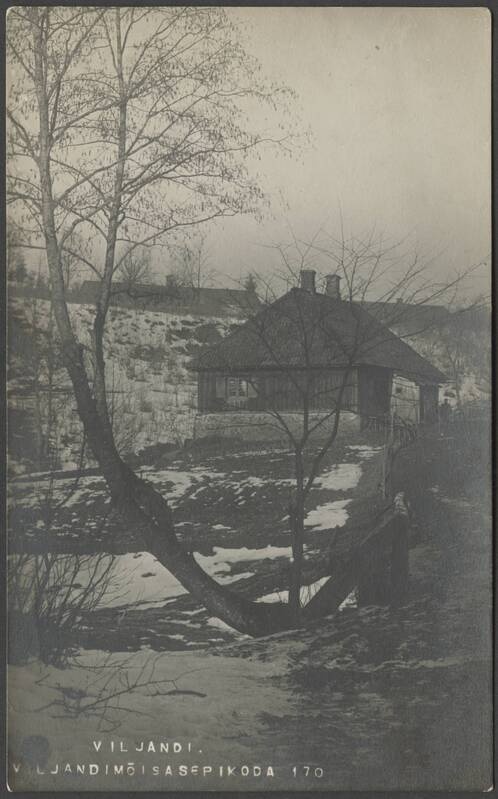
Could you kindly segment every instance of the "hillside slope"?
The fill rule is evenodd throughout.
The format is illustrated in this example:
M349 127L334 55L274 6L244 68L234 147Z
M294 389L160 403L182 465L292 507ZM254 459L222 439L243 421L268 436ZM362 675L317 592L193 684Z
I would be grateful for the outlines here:
M197 399L196 375L188 369L189 362L202 345L215 342L233 328L237 319L173 314L111 307L104 342L110 410L118 446L124 455L135 454L147 447L160 443L180 444L193 437ZM51 449L59 452L57 463L49 463L59 468L77 468L82 432L68 378L60 362L48 300L14 297L9 302L9 407L11 411L11 427L28 424L33 452L30 459L29 447L13 446L13 461L38 460L35 451L44 437L51 438ZM90 305L70 304L69 309L78 337L86 351L86 360L91 374L90 341L93 311ZM24 420L15 421L16 412L24 415Z

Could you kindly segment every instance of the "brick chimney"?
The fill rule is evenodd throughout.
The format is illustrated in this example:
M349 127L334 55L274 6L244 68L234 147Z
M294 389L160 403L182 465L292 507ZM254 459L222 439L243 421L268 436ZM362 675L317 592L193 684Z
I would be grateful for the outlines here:
M326 287L325 291L326 295L332 298L337 299L341 299L340 283L341 279L340 275L334 274L330 274L326 276Z
M301 270L300 275L300 287L305 290L311 293L315 293L315 280L316 274L315 270Z

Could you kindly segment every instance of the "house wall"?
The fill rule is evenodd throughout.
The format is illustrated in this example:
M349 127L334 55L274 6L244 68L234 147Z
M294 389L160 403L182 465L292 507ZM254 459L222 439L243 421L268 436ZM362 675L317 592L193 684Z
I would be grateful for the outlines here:
M359 374L358 389L360 414L365 419L374 416L384 416L391 412L408 422L417 424L423 421L429 422L437 419L438 407L438 387L434 385L426 385L420 386L416 383L389 370L371 367L359 367Z
M333 408L339 391L344 384L345 374L342 369L328 369L309 373L299 370L284 372L276 372L266 371L255 374L232 372L228 374L212 372L200 372L198 376L198 408L201 413L230 411L233 404L251 411L275 410L287 412L300 411L303 405L303 391L307 389L309 398L309 407L314 410L329 410ZM350 410L356 411L358 402L357 381L357 371L352 369L343 393L342 406ZM246 400L232 403L226 391L227 381L238 376L247 381L248 390Z
M422 401L431 415L437 414L437 387L419 385L384 368L360 367L351 376L344 403L348 410L359 414L365 424L369 418L387 416L391 411L406 421L417 424L422 420ZM233 428L261 427L265 409L276 410L291 417L300 418L299 404L302 400L297 389L287 374L266 373L248 379L254 381L247 400L247 410L240 407L232 409L224 398L224 375L211 372L199 373L198 388L198 409L200 413L222 417ZM328 370L316 375L311 403L314 412L330 410L333 406L334 396L343 380L343 372L339 370ZM266 424L271 436L271 427L274 423L270 416ZM306 379L295 372L295 380ZM235 413L230 423L226 416ZM204 423L199 422L199 429L204 429ZM206 425L218 424L211 420Z
M198 439L207 436L214 436L239 438L246 441L270 442L280 442L284 443L288 441L287 435L274 417L268 412L235 411L235 412L224 411L220 413L199 414L195 419L194 432L194 437ZM349 432L357 432L360 428L360 417L353 412L343 411L340 417L339 431L341 434ZM303 418L301 413L284 413L280 414L294 435L302 431ZM334 421L334 417L330 417L313 433L313 440L319 440L331 431ZM327 417L325 413L316 412L311 415L311 424L315 424L322 418Z
M392 374L391 370L385 368L368 366L360 366L358 370L358 392L359 412L364 418L385 416L389 413L391 391L392 385Z
M439 389L437 385L420 385L420 421L428 423L437 421L438 415L438 404Z
M393 379L391 401L391 411L406 421L418 424L420 420L420 387L415 383L405 378L394 374Z

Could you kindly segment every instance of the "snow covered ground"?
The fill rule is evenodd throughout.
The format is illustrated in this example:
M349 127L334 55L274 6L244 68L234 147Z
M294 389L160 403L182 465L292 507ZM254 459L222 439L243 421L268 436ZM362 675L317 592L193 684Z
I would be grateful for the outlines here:
M181 458L171 462L167 469L144 465L139 472L169 500L174 512L177 531L201 566L221 584L230 585L247 596L264 602L287 601L288 567L292 556L286 511L294 482L292 475L292 459L287 451L261 450L229 453L222 460L216 455L200 456L194 463ZM123 621L140 613L163 612L151 626L151 641L163 630L160 646L187 647L198 641L216 640L216 633L209 634L209 627L223 630L224 641L236 635L196 606L183 587L159 561L138 545L126 547L120 521L114 520L110 538L104 533L97 537L102 518L110 511L104 480L96 475L84 476L77 479L40 473L19 478L11 486L11 521L22 530L28 545L48 548L62 546L64 554L52 556L57 577L80 555L67 554L66 547L83 546L85 557L75 579L78 588L75 598L86 590L89 580L96 580L107 569L106 585L85 622L88 626L104 612L106 625L114 624L117 638L126 627ZM343 448L340 462L329 459L316 479L310 495L305 523L306 534L305 555L306 572L302 594L304 604L325 580L323 569L336 533L349 522L364 472L372 484L371 473L378 471L383 448L366 444ZM59 509L51 516L50 527L46 526L46 497L49 486L51 503ZM112 540L117 540L118 548L109 547ZM200 615L194 619L191 614L198 611ZM137 642L145 639L137 633ZM29 559L24 568L29 571ZM172 623L165 627L168 617Z
M178 765L191 761L205 766L225 764L228 750L231 764L258 763L266 758L263 744L255 751L248 747L247 731L257 729L262 714L269 711L282 716L292 711L292 696L274 685L273 679L283 668L283 660L265 663L204 653L159 654L144 650L135 654L117 653L107 658L99 651L83 651L71 669L57 669L34 662L11 670L9 693L10 751L22 752L26 718L31 718L30 735L38 740L49 738L49 750L46 757L47 774L37 774L39 788L48 791L61 787L61 775L47 773L56 763L91 763L101 765L91 784L97 789L129 790L133 788L165 789L172 783L179 788ZM106 763L133 763L137 778L132 779L125 773L109 781L102 765ZM185 779L190 788L211 787L219 784L215 773L204 781ZM167 757L163 751L158 755L160 743L179 744L180 751ZM128 752L119 754L110 752L111 740L120 739ZM164 770L169 763L175 770L175 779L165 779ZM162 765L160 779L152 780L152 767L156 765ZM130 689L123 689L123 676L125 672ZM26 762L22 768L21 779L27 778ZM47 718L54 720L48 732L46 725ZM98 752L92 741L102 741ZM38 711L43 705L49 708L43 714ZM142 763L148 773L139 774ZM152 752L149 742L158 750ZM112 732L115 724L117 729L115 737ZM77 776L72 785L80 783Z

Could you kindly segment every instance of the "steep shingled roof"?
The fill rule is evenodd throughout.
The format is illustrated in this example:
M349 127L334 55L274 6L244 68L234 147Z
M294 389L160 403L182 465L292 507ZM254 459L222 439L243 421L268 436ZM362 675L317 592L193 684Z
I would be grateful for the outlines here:
M377 320L359 304L351 303L325 295L294 288L251 318L220 342L201 351L192 364L193 370L226 370L243 371L248 370L302 368L307 365L320 368L366 365L389 368L418 382L435 384L447 381L445 375Z

